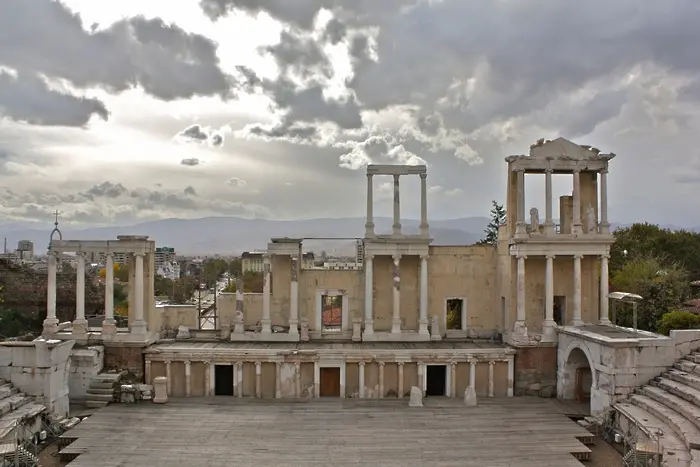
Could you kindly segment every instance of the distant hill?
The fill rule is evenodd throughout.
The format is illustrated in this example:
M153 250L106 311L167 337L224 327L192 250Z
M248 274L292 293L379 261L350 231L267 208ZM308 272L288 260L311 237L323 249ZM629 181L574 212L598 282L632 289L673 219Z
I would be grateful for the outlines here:
M364 237L364 218L324 218L286 221L238 218L234 217L209 217L198 219L168 219L123 226L96 227L83 229L61 228L64 238L79 240L105 240L114 239L119 235L147 235L156 241L157 245L174 247L178 254L239 254L244 251L266 248L267 242L274 237L294 237L299 238L320 237L344 239L339 241L321 240L306 243L316 251L333 249L339 254L353 254L354 238ZM430 229L434 245L458 245L473 244L482 238L489 219L485 217L467 217L455 219L430 221ZM18 240L29 240L34 242L37 253L41 253L47 246L52 225L45 223L0 223L0 242L5 236L9 250L15 250ZM392 218L375 218L375 232L380 233L391 233ZM407 233L417 233L419 224L417 220L402 219L403 231ZM625 227L630 224L612 224L611 228ZM682 228L670 225L661 225L666 228L677 229ZM700 231L699 227L690 230Z

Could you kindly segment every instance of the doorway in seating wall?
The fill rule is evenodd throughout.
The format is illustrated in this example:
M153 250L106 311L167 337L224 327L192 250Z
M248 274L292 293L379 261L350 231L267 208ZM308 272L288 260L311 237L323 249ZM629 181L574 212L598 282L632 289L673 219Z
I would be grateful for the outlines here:
M323 367L319 369L320 373L320 384L319 393L320 397L340 397L341 383L340 385L341 372L339 367Z
M446 396L446 385L447 365L427 365L426 378L426 396Z
M222 365L216 364L214 367L214 394L218 396L220 395L231 396L235 395L233 385L234 377L233 365Z

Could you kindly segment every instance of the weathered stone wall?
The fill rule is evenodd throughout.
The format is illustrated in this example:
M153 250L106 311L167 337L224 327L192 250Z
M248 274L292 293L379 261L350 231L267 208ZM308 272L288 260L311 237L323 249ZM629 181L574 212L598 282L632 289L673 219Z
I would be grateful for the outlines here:
M72 400L81 400L86 398L88 389L92 380L101 372L104 366L104 347L100 346L87 346L89 347L73 348L70 354L70 370L68 382L69 388L69 398Z
M514 364L514 395L533 395L543 397L552 397L556 395L557 379L557 348L556 344L542 344L538 346L533 346L515 347L516 352Z
M104 350L104 369L107 371L119 371L126 370L130 377L134 378L138 381L143 381L144 375L144 362L143 353L144 347L137 345L111 344L106 344Z

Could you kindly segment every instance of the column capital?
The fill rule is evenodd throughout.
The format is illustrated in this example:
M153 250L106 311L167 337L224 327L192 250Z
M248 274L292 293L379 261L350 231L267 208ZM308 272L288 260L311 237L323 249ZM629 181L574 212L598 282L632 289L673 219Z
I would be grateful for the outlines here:
M545 174L550 175L552 175L554 171L552 168L548 168L546 169L545 170Z
M134 257L142 257L142 259L145 255L145 253L141 252L133 252Z
M185 366L189 366L191 365L191 361L190 360L186 360L183 362Z
M452 360L448 363L451 365L452 369L455 369L458 363L457 361Z
M299 370L301 366L301 362L300 361L296 361L295 364L296 369Z
M384 367L385 366L385 362L381 361L379 363L378 361L378 365L381 367Z
M372 253L364 253L364 259L367 260L372 261L374 259L375 255Z
M112 252L105 252L104 255L105 253L105 258L112 258L114 257L114 253Z
M406 362L401 361L399 362L397 362L397 363L399 367L403 367L405 363Z
M475 359L469 359L468 362L470 365L475 366L476 366L477 362L477 360Z
M360 367L364 367L366 363L367 362L361 361L359 361L358 364Z
M601 257L599 258L609 260L610 258L610 254L604 254L599 256Z
M554 260L556 257L556 255L552 254L549 254L545 255L546 259L549 259Z
M420 254L421 261L422 260L428 260L429 258L429 253L423 253L425 254Z
M372 173L366 173L367 178L371 180L372 179L374 174Z
M402 256L401 254L394 254L396 255L392 255L392 260L393 258L394 263L398 263L401 260Z
M487 363L491 366L495 365L495 361L492 360Z
M580 167L574 167L573 172L575 174L580 174L581 170L582 171Z
M574 259L578 259L579 260L583 258L585 256L582 254L576 254L572 257L574 257Z
M421 179L422 180L426 180L427 178L427 173L420 173L419 176Z
M527 259L527 255L520 253L516 255L517 259L520 260L522 259L523 260Z
M242 361L238 361L235 363L237 367L241 368L243 366L243 362Z
M205 366L210 366L212 363L213 362L209 360L206 360L204 361L203 362Z
M167 365L171 364L173 362L170 360L164 360L164 363Z
M609 169L607 167L603 169L598 172L602 175L607 175L609 173Z
M88 253L81 251L79 251L75 253L76 258L77 257L81 257L82 258L88 255L86 254Z
M394 183L397 184L398 184L400 179L400 175L398 174L393 174Z

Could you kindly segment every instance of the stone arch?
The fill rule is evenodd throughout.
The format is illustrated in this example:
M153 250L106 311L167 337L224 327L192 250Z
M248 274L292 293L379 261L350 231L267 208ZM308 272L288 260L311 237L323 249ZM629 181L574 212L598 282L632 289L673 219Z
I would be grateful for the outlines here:
M597 386L597 373L590 350L585 342L577 341L573 341L568 347L565 352L560 371L559 398L573 400L578 395L582 394L590 398L593 391ZM577 373L580 373L581 380L578 382L581 387L577 390ZM590 376L586 376L585 369L590 369ZM580 369L584 369L582 373Z

